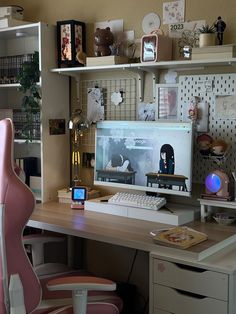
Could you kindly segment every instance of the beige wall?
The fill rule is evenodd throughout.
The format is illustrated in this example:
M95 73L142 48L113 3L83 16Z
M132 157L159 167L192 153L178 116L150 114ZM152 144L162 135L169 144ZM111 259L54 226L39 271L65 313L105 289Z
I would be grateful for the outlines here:
M163 0L147 0L143 1L137 0L89 0L40 0L36 1L28 0L17 0L13 3L20 5L24 8L24 19L34 22L42 21L47 23L54 24L59 20L72 19L83 21L87 23L89 36L90 37L93 29L91 24L96 21L102 21L110 19L124 19L124 26L126 30L134 29L137 37L142 35L141 21L146 14L152 12L158 13L162 18L162 8ZM207 23L212 24L220 14L227 24L227 28L225 32L225 44L229 43L236 42L236 20L235 16L236 8L236 4L235 0L218 1L214 0L186 0L186 9L185 20L194 20L205 19ZM0 5L9 5L9 0L0 0ZM91 41L88 39L88 45L91 49Z

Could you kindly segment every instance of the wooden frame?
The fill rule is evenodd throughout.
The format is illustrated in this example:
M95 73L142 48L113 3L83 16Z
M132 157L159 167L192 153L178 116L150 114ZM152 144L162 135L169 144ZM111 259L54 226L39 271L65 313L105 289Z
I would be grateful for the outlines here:
M167 119L178 120L179 116L178 99L178 84L156 84L156 98L158 106L157 115L156 114L156 119Z
M79 66L83 66L78 60L78 53L86 51L85 32L85 23L73 20L68 20L64 21L57 21L57 40L58 62L58 67Z

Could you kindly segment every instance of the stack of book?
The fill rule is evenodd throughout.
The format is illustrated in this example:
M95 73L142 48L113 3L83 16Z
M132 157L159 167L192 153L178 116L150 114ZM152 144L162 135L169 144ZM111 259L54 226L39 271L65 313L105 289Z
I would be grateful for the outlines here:
M22 64L25 62L31 61L33 56L33 54L25 54L23 55L18 55L10 56L0 57L0 84L8 84L17 83L17 76L19 75L22 68Z
M27 122L27 113L19 109L13 109L13 119L15 134L15 139L25 139L25 138L22 131ZM36 140L40 140L41 138L40 127L40 123L41 119L40 116L40 112L33 114L32 124L28 127L31 127L33 130L33 139Z
M232 58L236 57L236 44L231 44L227 45L224 45L212 46L197 48L192 48L192 60L197 60L216 59L223 59Z
M23 8L19 6L15 5L11 5L7 6L4 6L0 7L0 28L5 28L23 25L28 23L30 22L23 21Z

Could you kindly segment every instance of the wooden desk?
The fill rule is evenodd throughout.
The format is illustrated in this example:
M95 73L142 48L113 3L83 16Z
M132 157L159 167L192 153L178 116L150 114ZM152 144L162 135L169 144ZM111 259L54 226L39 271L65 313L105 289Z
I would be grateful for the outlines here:
M103 181L110 181L121 182L126 184L130 184L134 185L135 183L135 177L136 171L121 171L103 170L97 170L97 179Z
M179 190L186 191L187 191L186 182L185 182L188 178L182 175L168 174L164 174L152 172L146 174L147 178L147 186L152 186L152 184L155 184L171 186L179 186Z
M201 258L222 247L222 242L235 235L236 231L236 227L224 227L216 224L202 223L198 221L190 223L187 225L197 230L208 234L208 240L202 243L183 251L178 249L163 246L154 244L150 235L150 231L174 226L165 224L157 223L135 219L87 211L81 210L75 210L71 209L69 204L54 202L49 202L42 204L37 204L35 209L27 225L33 227L83 238L141 250L148 252L153 252L169 254L197 260Z
M200 291L195 292L203 296L205 292L200 294L202 276L207 276L210 270L214 278L218 278L218 273L223 273L228 280L228 284L224 291L228 296L228 300L224 301L219 301L221 305L226 303L224 307L230 309L219 314L236 314L236 302L234 297L236 288L236 268L235 264L236 252L236 227L220 226L216 224L202 223L198 221L187 225L197 230L208 234L208 240L189 249L185 250L181 250L154 244L149 233L152 230L167 227L168 225L98 213L80 210L71 210L69 204L64 204L56 202L51 202L37 205L28 223L28 226L34 227L69 235L136 249L148 252L150 252L150 299L149 303L150 307L150 314L154 314L159 313L158 306L169 306L169 302L159 305L156 300L162 300L162 298L153 298L154 294L159 296L159 280L156 274L158 270L158 265L164 261L166 267L176 267L174 263L181 264L185 267L190 266L201 269L198 276L194 270L191 274L193 279L185 282L181 275L175 272L181 273L180 269L175 270L174 275L170 278L178 278L184 290L189 291L189 286L194 287L195 282L199 282ZM183 307L180 313L189 314L185 307L183 302L174 300ZM193 312L199 314L219 313L220 309L216 312L207 311L209 306L205 311ZM201 309L204 298L196 301ZM173 311L166 311L160 307L160 313L173 313ZM174 290L167 286L160 291L166 290L169 292ZM183 272L188 278L188 268ZM213 300L216 309L218 302ZM232 251L228 250L232 246ZM207 272L202 272L203 268ZM203 285L202 290L206 290ZM224 252L225 256L221 257Z

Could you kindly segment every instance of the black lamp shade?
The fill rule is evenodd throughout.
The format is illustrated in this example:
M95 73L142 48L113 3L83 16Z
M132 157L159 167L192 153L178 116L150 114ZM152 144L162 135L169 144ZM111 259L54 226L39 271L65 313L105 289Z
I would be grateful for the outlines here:
M57 36L58 58L58 67L82 66L84 66L78 60L78 54L81 52L85 53L86 48L85 31L85 23L73 20L68 20L64 21L57 21Z

